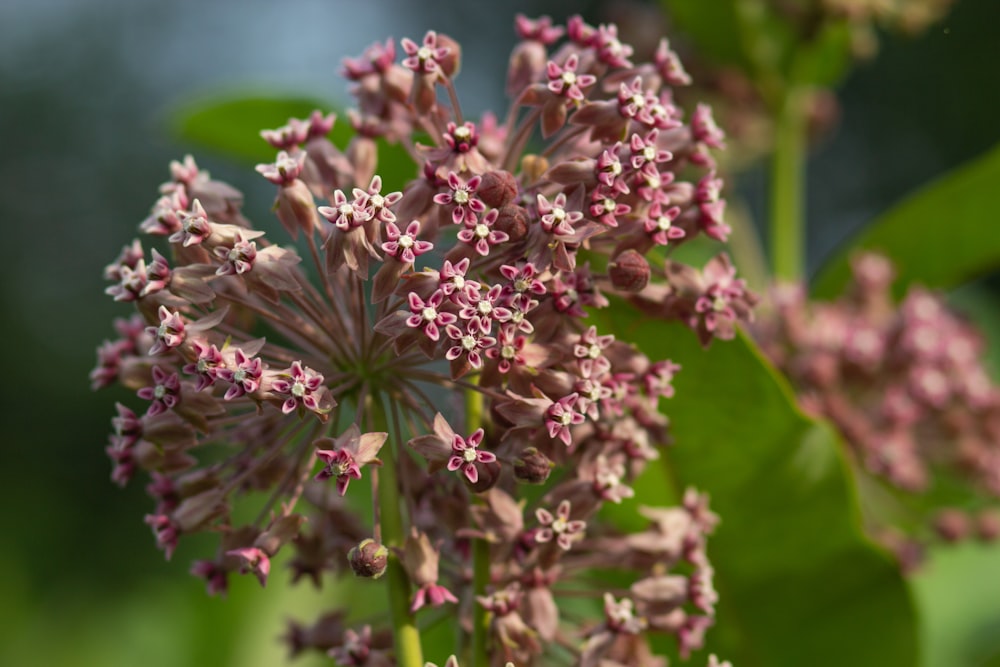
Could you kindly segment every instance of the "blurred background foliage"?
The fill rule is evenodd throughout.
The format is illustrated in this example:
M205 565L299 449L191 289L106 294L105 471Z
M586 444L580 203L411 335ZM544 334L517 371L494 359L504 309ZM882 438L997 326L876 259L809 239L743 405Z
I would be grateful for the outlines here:
M103 449L115 398L112 391L90 394L86 378L98 343L111 334L110 319L126 312L102 295L101 269L133 235L167 173L167 161L196 150L199 163L246 192L248 215L264 219L273 190L244 165L178 138L172 112L207 96L239 90L337 102L347 99L338 62L385 35L418 37L431 28L453 35L466 46L459 91L470 111L504 108L502 85L515 11L561 17L580 11L592 22L630 19L647 30L662 29L652 6L617 2L465 3L390 0L362 3L317 0L247 1L6 0L0 7L0 213L6 234L0 294L9 378L1 386L5 428L1 491L6 510L0 544L0 665L281 665L285 650L276 640L287 617L313 618L324 602L305 588L285 591L280 574L264 592L250 579L235 580L227 600L209 599L186 565L205 550L195 541L182 545L172 563L165 564L141 518L150 508L138 480L123 491L111 484ZM979 155L1000 141L995 65L1000 59L996 0L959 0L952 11L918 38L880 34L878 56L851 69L838 87L839 119L811 152L808 175L809 269L815 271L840 243L918 186ZM928 666L1000 666L1000 550L970 544L934 552L911 589L921 616L921 664ZM688 50L724 34L717 3L677 2L675 8L702 6L701 24L687 20L691 35L669 28L671 41ZM923 240L923 261L935 264L934 250L948 255L950 205L946 198L914 235ZM728 195L745 202L753 220L762 220L767 181L762 169L748 167ZM974 312L996 312L995 277L964 287L958 303ZM970 246L996 250L1000 240L983 197L983 227ZM761 596L762 618L781 618L784 601ZM842 645L880 638L830 637L832 658ZM996 316L979 320L996 335Z

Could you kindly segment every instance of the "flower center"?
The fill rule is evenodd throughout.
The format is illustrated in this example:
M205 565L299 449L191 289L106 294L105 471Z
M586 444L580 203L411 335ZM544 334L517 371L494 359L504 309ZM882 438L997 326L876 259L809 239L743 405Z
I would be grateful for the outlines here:
M648 161L653 161L656 157L656 150L654 146L646 146L643 150L643 157Z
M353 212L353 208L351 204L346 203L339 206L339 213L346 217L352 217Z
M712 303L712 307L715 312L720 312L726 309L727 303L725 299L721 296L716 296Z
M404 235L400 237L398 242L399 246L404 249L408 249L412 247L414 243L414 241L412 237L408 235Z
M661 231L666 231L670 229L672 225L671 221L667 216L662 216L657 219L657 228Z
M572 86L577 82L577 77L575 73L571 71L565 71L561 76L563 83L568 87Z
M568 522L564 518L560 517L556 517L551 525L551 529L556 533L560 533L565 532L568 526Z
M465 462L470 463L475 462L477 458L477 454L475 448L468 448L463 451L462 456Z
M243 369L239 369L234 372L233 377L235 382L240 383L246 379L247 375L247 371Z
M157 385L154 390L154 397L157 399L162 399L166 395L167 391L165 386L161 385Z
M489 234L489 227L484 224L480 223L475 226L475 235L479 238L486 238Z
M465 350L470 351L476 348L477 344L476 338L471 335L467 334L461 338L461 342L462 346Z
M467 204L469 200L469 195L467 191L463 190L456 190L453 196L453 200L457 203L461 205Z
M296 381L291 388L291 394L296 397L300 398L306 394L307 387L300 381Z
M420 61L425 61L430 60L433 56L433 51L428 47L424 46L419 48L417 52L417 56Z
M511 345L506 345L501 348L501 354L502 358L509 360L516 358L516 348Z
M423 309L421 313L422 318L426 321L430 322L436 320L437 316L437 313L435 308L428 306Z
M596 359L601 356L602 349L596 344L592 344L587 351L588 355L591 359Z

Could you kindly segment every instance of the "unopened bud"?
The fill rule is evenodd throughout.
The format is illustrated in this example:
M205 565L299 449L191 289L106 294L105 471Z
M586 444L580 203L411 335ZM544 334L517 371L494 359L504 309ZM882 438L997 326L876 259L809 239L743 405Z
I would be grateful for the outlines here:
M509 171L498 170L484 173L481 178L481 183L476 193L483 202L494 208L501 208L511 203L516 196L518 191L517 183L514 177Z
M965 512L957 509L945 509L938 513L934 520L934 529L942 539L948 542L956 542L968 536L970 531L969 518Z
M549 458L533 447L527 447L514 462L514 475L517 480L531 484L542 484L547 480L555 464Z
M470 490L475 493L483 493L487 491L495 485L499 479L501 468L499 462L495 461L489 462L481 462L476 464L478 471L478 477L476 483L471 483L463 475L463 479Z
M444 75L453 79L459 72L461 65L461 47L459 43L447 35L442 33L437 33L437 46L449 48L449 52L445 57L438 60L440 68Z
M643 255L634 249L627 249L616 257L608 266L608 271L610 279L615 288L627 292L639 292L647 285L651 274L650 265Z
M989 509L981 512L977 515L975 522L975 526L977 537L981 540L987 542L995 541L1000 535L1000 511L993 509Z
M549 170L549 161L544 157L533 154L527 154L522 158L521 165L521 171L525 178L525 183L533 183L541 179L544 174Z
M352 569L356 576L376 579L382 576L386 570L389 551L385 546L368 537L348 552L348 559Z
M500 209L499 215L495 223L495 228L507 234L510 241L515 242L521 239L527 234L528 226L528 215L526 210L522 207L508 204Z

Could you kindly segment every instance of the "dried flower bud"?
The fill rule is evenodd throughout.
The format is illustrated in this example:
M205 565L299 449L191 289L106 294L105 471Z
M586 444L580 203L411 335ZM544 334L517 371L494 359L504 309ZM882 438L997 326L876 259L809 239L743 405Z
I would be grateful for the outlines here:
M629 292L639 292L647 285L651 274L650 265L643 255L634 249L628 249L617 256L608 266L608 273L612 283L616 289Z
M518 188L516 180L510 172L502 170L497 170L483 174L477 193L480 199L488 205L495 208L503 208L513 201L517 194Z
M528 447L522 452L521 456L514 461L514 474L516 479L522 482L532 484L543 484L548 478L555 465L551 460L534 447Z
M368 538L349 551L348 560L356 576L377 579L385 573L389 552L387 547Z

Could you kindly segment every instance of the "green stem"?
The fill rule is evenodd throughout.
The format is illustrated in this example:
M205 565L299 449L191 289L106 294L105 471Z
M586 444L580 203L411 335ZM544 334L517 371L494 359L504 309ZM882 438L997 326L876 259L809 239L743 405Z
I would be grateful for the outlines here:
M398 667L424 667L420 637L413 614L409 611L410 593L410 580L398 558L394 557L387 568L385 577L389 590L389 598L397 663ZM379 472L378 501L383 543L389 547L402 548L405 538L400 502L401 496L394 447L401 445L391 441L379 451L383 464ZM374 400L367 406L373 416L374 429L378 431L388 431L385 406Z
M471 653L471 667L488 667L489 661L487 646L489 631L489 618L488 611L476 601L473 601L473 627ZM473 542L473 596L485 596L487 587L490 581L490 544L485 540L476 538ZM470 433L481 427L483 419L484 398L482 393L473 389L465 389L465 429Z
M771 167L771 198L770 233L771 258L775 277L780 280L798 281L803 279L805 250L804 239L804 201L806 141L805 94L803 90L792 87L786 91L777 110L776 125L775 150Z

